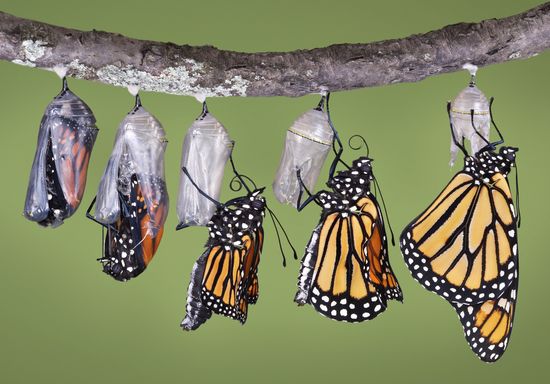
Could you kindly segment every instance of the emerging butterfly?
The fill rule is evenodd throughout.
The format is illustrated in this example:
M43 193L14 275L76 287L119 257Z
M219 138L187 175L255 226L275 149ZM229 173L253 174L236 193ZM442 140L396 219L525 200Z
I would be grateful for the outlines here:
M216 205L216 211L207 225L210 237L206 244L206 251L199 257L192 270L186 306L186 315L180 326L185 330L195 330L207 320L214 313L235 319L243 324L247 321L248 305L257 303L259 293L258 268L264 240L263 222L266 208L271 215L278 236L277 224L280 226L288 242L289 239L279 221L267 205L262 193L265 188L249 188L244 180L249 178L238 173L235 169L232 157L229 157L235 176L232 182L237 181L240 187L231 189L238 191L243 185L247 191L246 195L232 199L223 204L215 200L202 191L193 180L185 167L181 169L202 195ZM295 259L296 253L289 240ZM286 263L283 254L283 266ZM281 243L279 238L279 245L282 251Z
M92 112L85 102L73 93L68 87L66 78L63 78L63 87L61 91L48 106L41 121L36 152L30 175L24 212L25 217L43 226L57 227L62 224L64 220L74 214L81 202L85 188L89 161L98 130L95 125L96 120Z
M90 212L96 200L95 197L87 212L89 218L107 228L107 236L105 236L103 254L100 260L104 272L119 281L126 281L139 275L145 270L155 254L161 241L168 208L168 196L164 179L164 152L167 144L164 131L159 122L142 107L139 96L136 96L136 105L120 125L112 154L100 184L97 196L97 204L93 217Z
M495 361L504 353L511 330L517 293L518 267L518 254L517 235L518 219L507 179L507 175L515 164L517 148L504 146L496 153L496 146L503 143L503 138L490 115L491 120L501 139L493 144L486 140L486 145L473 156L469 156L463 144L458 142L451 125L452 138L465 155L463 170L457 173L443 191L428 208L409 224L402 232L400 246L407 265L413 277L427 289L443 297L454 306L464 327L466 337L473 351L483 360L489 362Z
M336 164L341 161L342 145L335 130L335 141L341 146L332 164L327 185L332 191L321 191L312 195L302 182L302 187L310 196L298 207L299 211L314 200L322 209L320 222L313 232L302 260L295 301L298 305L311 304L320 314L338 321L357 322L373 319L386 309L388 299L403 300L403 295L389 262L384 221L377 199L370 190L372 181L376 182L372 170L372 159L365 157L357 158L348 169L339 172L334 176Z

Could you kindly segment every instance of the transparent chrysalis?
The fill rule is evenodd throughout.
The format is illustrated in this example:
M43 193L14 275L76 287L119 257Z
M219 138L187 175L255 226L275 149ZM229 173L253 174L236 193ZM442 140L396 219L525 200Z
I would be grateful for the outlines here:
M485 146L489 139L489 134L491 122L490 109L490 105L486 96L477 88L475 79L477 67L470 64L463 67L471 73L471 79L469 85L460 92L451 103L450 118L455 137L460 143L464 138L470 142L471 148L473 154L477 153L481 148ZM450 165L453 166L456 159L459 148L451 137L451 143L450 148L451 156Z
M181 163L181 168L186 168L193 179L201 190L216 200L219 199L224 173L224 169L232 150L233 144L224 126L213 116L209 112L205 102L203 105L203 110L200 116L196 119L188 130L183 143ZM210 201L202 196L198 190L180 170L180 180L177 204L177 212L179 221L178 229L190 226L202 226L207 224L216 210L216 206Z
M43 226L57 227L62 224L64 220L74 214L80 204L85 188L89 161L98 130L95 124L96 120L88 105L71 91L67 85L67 80L63 76L63 87L61 91L46 108L40 124L36 151L30 174L24 210L24 214L26 218Z
M165 182L164 155L167 143L164 130L160 122L141 105L139 95L136 95L136 106L123 120L118 129L112 153L99 186L96 198L95 214L89 217L107 228L103 258L99 259L103 265L103 270L117 280L125 281L138 275L143 272L155 254L162 237L164 225L167 216L169 201Z
M297 170L299 170L304 184L309 190L313 190L322 167L331 148L333 137L333 132L329 124L327 115L323 109L325 98L323 97L317 107L308 111L299 117L287 131L284 149L273 185L274 194L281 203L291 204L296 208L300 189L300 184L297 178Z

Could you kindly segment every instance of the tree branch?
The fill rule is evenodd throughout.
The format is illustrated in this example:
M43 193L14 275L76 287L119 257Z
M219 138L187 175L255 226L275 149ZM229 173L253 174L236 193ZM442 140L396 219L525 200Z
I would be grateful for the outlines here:
M466 61L481 66L534 56L550 47L550 1L523 13L506 18L485 20L479 23L460 23L420 35L365 44L339 44L317 49L286 52L246 53L221 50L211 46L198 47L133 39L117 34L98 31L80 31L29 20L0 12L0 59L28 66L49 69L61 64L69 68L68 75L84 79L94 80L118 86L139 85L142 90L184 95L203 96L297 96L328 90L335 91L405 82L416 82L433 75L459 70Z

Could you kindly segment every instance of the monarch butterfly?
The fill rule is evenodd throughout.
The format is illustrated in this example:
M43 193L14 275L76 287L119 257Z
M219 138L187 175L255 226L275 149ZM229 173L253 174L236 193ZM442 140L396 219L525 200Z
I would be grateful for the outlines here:
M335 141L341 146L332 164L327 185L333 191L320 191L313 196L302 182L302 187L309 195L308 199L298 205L298 210L302 209L313 200L322 208L320 222L313 232L302 260L295 301L298 305L311 304L320 314L338 321L357 322L373 319L386 309L388 299L403 300L402 292L389 262L384 221L377 199L370 190L372 181L376 181L372 172L372 160L367 156L356 159L348 169L341 171L334 177L335 166L340 160L342 145L335 130ZM327 112L331 126L328 104L329 95L327 95ZM297 178L301 181L300 171Z
M167 143L164 131L159 122L143 108L138 95L136 99L136 105L120 125L112 154L99 187L95 212L93 217L90 213L96 199L95 197L87 212L88 217L107 228L102 258L97 259L102 263L103 271L119 281L126 281L141 274L149 264L157 250L163 234L164 224L168 209L168 198L164 176L164 151Z
M192 270L186 306L186 315L181 324L182 329L189 331L197 329L214 313L235 319L243 324L247 321L248 305L257 303L259 293L258 268L264 240L263 221L266 209L270 214L279 237L277 225L280 226L295 255L294 249L278 219L267 205L262 193L265 188L249 188L243 178L251 179L236 172L232 157L230 158L236 181L247 190L247 194L230 200L223 204L213 199L198 187L185 167L181 169L202 196L216 205L216 211L207 225L210 237L206 244L206 251L199 257ZM279 245L282 251L281 243L279 238ZM285 261L283 252L283 265Z
M454 306L464 327L467 340L475 353L483 360L489 362L496 361L504 352L511 329L516 299L519 261L518 254L517 231L519 216L515 209L507 178L508 173L515 164L517 148L502 146L496 153L496 146L503 143L502 135L494 123L491 112L491 121L500 136L500 141L490 143L483 137L487 144L471 157L463 145L456 140L451 122L452 138L465 155L463 170L457 173L433 203L404 229L401 235L400 246L407 265L414 278L427 289L443 297ZM448 104L449 116L452 107Z
M98 131L95 125L96 120L90 108L68 88L67 79L63 76L63 86L61 91L47 107L40 125L37 148L30 175L24 211L26 218L44 226L56 227L62 224L64 220L72 215L80 205L85 189L88 165L93 147Z

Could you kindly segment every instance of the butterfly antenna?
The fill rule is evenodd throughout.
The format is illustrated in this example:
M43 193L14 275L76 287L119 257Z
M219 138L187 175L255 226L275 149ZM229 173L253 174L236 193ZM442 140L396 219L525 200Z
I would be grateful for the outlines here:
M331 118L330 111L329 103L330 97L330 91L326 96L326 108L327 118L329 125L333 132L334 136L332 143L333 152L335 153L335 157L331 164L329 172L329 179L333 178L336 168L336 167L339 162L349 169L350 168L341 158L343 152L343 148L344 148L337 131L335 128ZM336 144L338 144L338 149L336 149Z
M311 201L315 201L317 204L321 205L318 198L318 194L312 194L307 187L303 181L301 177L301 170L297 169L296 173L300 186L299 194L297 200L297 210L300 211L306 207ZM308 195L308 196L306 200L302 203L302 198L304 190Z
M209 200L219 208L224 206L225 205L210 196L198 186L194 180L191 176L187 168L182 166L182 170L184 173L189 179L192 184L202 196Z
M358 134L355 134L349 138L348 143L349 147L353 150L359 150L364 146L366 149L367 153L367 157L369 157L370 150L366 140L364 137ZM355 139L359 139L360 141L359 145L355 147L353 146L352 141Z
M487 148L494 148L494 145L481 134L475 126L474 121L475 114L475 110L471 108L470 113L471 121L471 125L474 131L485 143Z
M97 196L95 196L92 201L86 212L86 217L96 223L102 226L102 227L106 227L114 230L114 227L111 225L113 224L105 224L97 220L91 213L91 211L93 207L96 202Z
M282 224L278 218L272 210L266 205L266 208L268 211L275 228L277 236L280 249L283 259L283 266L286 266L286 259L279 231L277 227L281 227L280 228L286 240L293 252L293 258L297 261L297 253L287 233Z
M246 185L245 179L246 179L251 182L251 183L256 190L258 188L257 187L250 177L240 174L237 170L231 153L229 157L231 166L234 174L235 174L230 183L230 187L233 191L237 191L241 189L241 185L245 188L248 193L251 193L251 190L247 184ZM235 182L239 182L240 186L234 189L233 184ZM234 147L234 143L233 141L233 145Z
M489 111L491 122L497 132L499 136L500 140L492 144L497 145L504 143L504 138L496 124L493 118L492 107L494 101L494 97L492 97L490 98L489 107Z
M395 246L395 243L393 230L390 221L385 202L379 183L373 174L373 178L375 186L375 187L379 194L381 199L384 211L390 232L391 236L391 240L392 246Z

